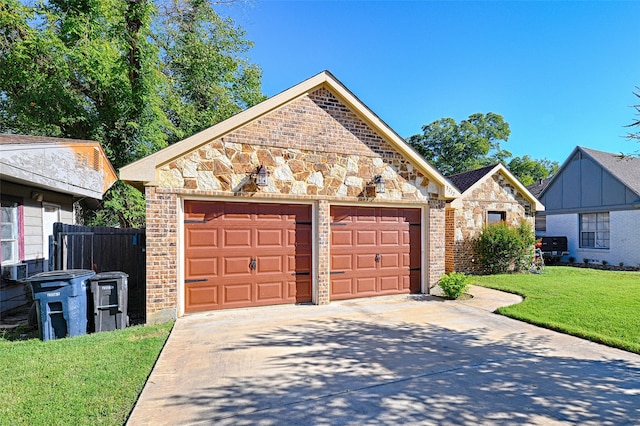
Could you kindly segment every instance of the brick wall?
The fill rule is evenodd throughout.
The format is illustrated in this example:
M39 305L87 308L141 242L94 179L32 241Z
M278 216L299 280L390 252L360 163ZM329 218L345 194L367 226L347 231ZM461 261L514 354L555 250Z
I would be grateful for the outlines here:
M147 323L163 322L177 317L177 246L178 202L176 194L165 190L152 187L146 187L146 232L147 294L146 299Z
M453 265L448 263L447 272L454 270L458 272L471 273L482 272L476 258L473 248L473 240L479 236L487 221L487 213L491 211L504 212L506 217L506 222L514 226L519 224L521 220L526 220L533 229L534 220L530 213L534 210L531 205L513 185L499 172L492 176L487 178L479 187L462 197L463 207L455 209L455 213L449 213L447 217L448 222L447 229L453 229L453 238L449 237L451 241L448 247L448 256L453 259Z
M329 274L330 216L330 202L378 202L420 206L431 202L427 240L434 248L428 252L428 286L434 286L444 271L444 205L438 201L430 201L435 185L328 90L321 88L220 137L209 141L158 169L158 187L147 189L148 286L147 319L176 317L178 278L176 274L177 251L176 246L179 198L192 196L240 199L244 197L281 200L286 199L313 200L316 206L317 235L316 260L318 264L314 302L320 304L329 302L330 278ZM250 174L260 165L266 166L269 173L268 186L257 187ZM367 188L371 179L378 174L386 180L385 193L372 194Z

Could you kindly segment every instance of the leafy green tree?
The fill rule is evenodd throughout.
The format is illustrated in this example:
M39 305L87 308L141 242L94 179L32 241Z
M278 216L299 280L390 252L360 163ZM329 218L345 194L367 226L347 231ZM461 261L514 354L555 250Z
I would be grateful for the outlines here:
M549 159L538 160L532 159L529 155L525 155L522 157L516 157L510 160L507 167L520 181L523 185L528 186L533 184L538 181L553 175L557 172L559 166L558 162L547 160Z
M220 18L206 0L52 0L29 6L19 0L4 0L0 5L0 132L96 140L101 143L114 167L118 168L224 119L264 99L260 88L261 70L244 57L252 44L244 39L244 32L230 21ZM143 200L124 185L116 185L105 195L104 208L111 211L88 214L89 220L97 224L128 226L139 226L144 215Z
M168 115L174 126L174 132L170 136L171 143L204 129L264 100L264 96L261 92L261 69L248 61L245 55L254 44L245 39L245 32L230 19L224 19L215 12L208 0L174 0L163 8L164 12L154 23L154 39L159 47L164 72L170 88L164 97Z
M507 141L510 134L510 128L501 115L490 112L486 114L478 113L470 115L469 118L458 123L453 118L443 118L422 127L422 134L414 135L408 138L408 142L424 157L434 165L443 175L450 175L474 169L499 162L504 162L507 158L511 157L511 153L501 148L500 143Z

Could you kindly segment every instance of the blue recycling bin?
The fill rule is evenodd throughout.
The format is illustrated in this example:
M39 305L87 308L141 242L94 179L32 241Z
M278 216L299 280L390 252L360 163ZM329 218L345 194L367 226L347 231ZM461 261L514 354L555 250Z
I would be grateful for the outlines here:
M63 270L45 272L26 278L32 288L37 310L38 326L41 340L52 340L67 337L72 337L86 334L88 325L87 302L88 280L96 273L90 270Z

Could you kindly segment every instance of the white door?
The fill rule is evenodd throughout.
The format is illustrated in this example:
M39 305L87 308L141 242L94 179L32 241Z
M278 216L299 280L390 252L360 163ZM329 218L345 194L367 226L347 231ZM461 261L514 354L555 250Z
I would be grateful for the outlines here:
M43 212L42 216L43 220L43 226L42 230L43 240L43 256L45 260L44 269L45 271L50 269L49 266L50 262L49 243L49 236L53 234L53 224L60 221L60 207L56 205L48 204L43 204Z

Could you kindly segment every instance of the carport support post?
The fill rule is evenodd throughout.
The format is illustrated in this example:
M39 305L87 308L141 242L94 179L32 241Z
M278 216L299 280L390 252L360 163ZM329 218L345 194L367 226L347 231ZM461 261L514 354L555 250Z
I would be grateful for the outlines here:
M328 200L318 200L315 207L316 239L316 246L315 244L316 253L315 258L317 262L315 266L316 274L316 290L313 295L315 304L328 304L330 300L329 290L330 288L330 206Z

